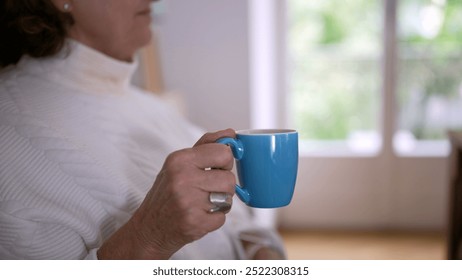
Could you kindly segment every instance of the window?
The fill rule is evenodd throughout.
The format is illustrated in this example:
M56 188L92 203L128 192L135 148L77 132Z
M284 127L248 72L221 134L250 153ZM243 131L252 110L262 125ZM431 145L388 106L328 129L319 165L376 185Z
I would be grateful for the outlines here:
M288 8L288 48L291 73L289 89L293 97L292 103L295 114L294 120L302 140L322 140L327 141L350 140L351 148L374 150L378 149L378 118L380 91L381 86L380 79L381 68L380 63L382 49L381 44L381 6L379 1L361 0L349 1L347 6L342 0L318 1L290 0ZM360 144L355 146L354 141L358 137L364 139ZM365 139L369 146L363 146ZM313 147L314 141L309 145Z
M398 81L396 92L398 99L398 114L397 131L395 135L395 149L400 153L404 153L414 150L418 144L428 146L441 144L441 140L446 138L446 129L462 129L462 29L459 22L462 17L462 2L447 0L407 0L398 2L398 30L397 34L398 50Z
M443 154L445 147L445 132L447 128L462 129L462 30L459 26L459 20L462 16L462 2L446 0L414 0L398 1L388 5L392 10L385 13L386 6L384 0L351 0L347 5L341 0L318 1L288 0L287 10L288 14L288 39L289 89L292 99L291 107L294 114L294 124L300 132L300 137L307 146L316 149L330 143L327 149L332 151L332 144L344 145L351 151L362 153L373 153L379 151L384 139L393 139L395 151L403 154L416 152L420 148L425 153L436 149L436 154ZM391 122L393 136L388 138L384 129L386 121ZM385 94L392 94L391 104L393 108L384 108ZM392 86L390 91L384 91L385 82ZM385 77L389 70L394 77ZM387 64L385 60L396 60Z

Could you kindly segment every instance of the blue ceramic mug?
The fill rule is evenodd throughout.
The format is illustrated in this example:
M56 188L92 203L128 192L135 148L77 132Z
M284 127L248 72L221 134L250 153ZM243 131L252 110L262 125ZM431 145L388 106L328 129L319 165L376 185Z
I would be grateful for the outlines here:
M262 129L258 130L244 130L236 132L236 139L232 138L223 138L216 141L230 146L236 161L236 166L240 185L236 185L236 193L243 202L252 207L261 208L274 208L286 206L290 203L294 192L298 168L298 134L296 130L280 129Z

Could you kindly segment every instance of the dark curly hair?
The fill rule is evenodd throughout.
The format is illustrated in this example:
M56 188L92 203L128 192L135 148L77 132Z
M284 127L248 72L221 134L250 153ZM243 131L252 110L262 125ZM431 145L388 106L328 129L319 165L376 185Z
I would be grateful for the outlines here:
M21 57L26 54L35 57L45 57L55 54L61 50L64 44L67 34L68 27L73 24L73 20L70 14L64 13L57 9L50 0L0 0L0 68L17 63Z

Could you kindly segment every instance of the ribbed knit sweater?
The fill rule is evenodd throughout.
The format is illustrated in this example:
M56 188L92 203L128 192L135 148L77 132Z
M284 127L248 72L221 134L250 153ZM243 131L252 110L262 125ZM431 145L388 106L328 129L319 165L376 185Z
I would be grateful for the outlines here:
M199 130L184 119L158 97L132 86L129 81L137 65L115 60L78 43L69 40L67 47L58 55L52 58L38 59L23 57L17 65L3 70L0 76L0 259L96 259L96 251L104 241L129 219L152 185L167 155L176 150L192 146L200 135ZM228 216L225 226L199 240L184 247L172 257L181 259L236 259L238 229L249 225L246 215L247 210L238 203L234 203L233 209Z

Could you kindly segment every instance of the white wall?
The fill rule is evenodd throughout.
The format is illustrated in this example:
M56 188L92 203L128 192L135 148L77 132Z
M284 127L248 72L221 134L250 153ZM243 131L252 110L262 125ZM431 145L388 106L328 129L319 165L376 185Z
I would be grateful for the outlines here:
M401 158L390 161L390 157L379 156L374 158L301 157L299 173L294 199L291 205L281 210L279 214L280 222L283 227L298 228L388 229L425 229L440 230L445 228L447 210L448 170L446 157L433 157ZM165 11L157 24L158 28L164 76L167 90L179 93L184 98L188 117L209 131L230 127L239 129L251 126L249 101L250 83L249 79L248 0L198 0L194 1L180 0L164 1Z
M249 111L248 36L247 0L197 0L193 1L181 0L169 0L162 3L164 7L158 23L158 36L162 61L163 72L167 90L177 93L184 98L187 114L190 119L207 130L212 131L230 127L237 129L248 128L250 124Z
M444 230L446 223L448 186L447 173L447 161L443 158L404 158L396 159L394 166L390 166L384 158L320 158L310 157L300 159L298 182L295 195L292 203L280 213L280 221L284 227L293 228L333 228L374 230L372 229Z

